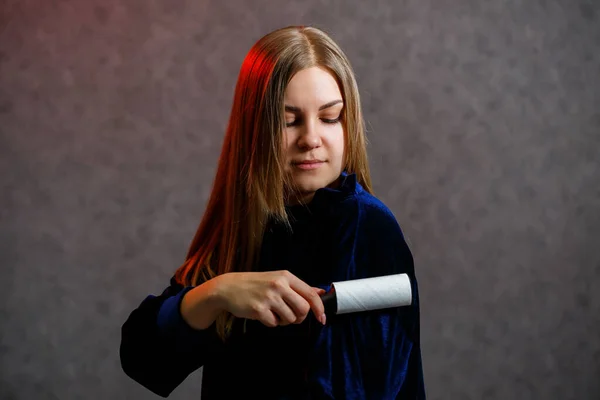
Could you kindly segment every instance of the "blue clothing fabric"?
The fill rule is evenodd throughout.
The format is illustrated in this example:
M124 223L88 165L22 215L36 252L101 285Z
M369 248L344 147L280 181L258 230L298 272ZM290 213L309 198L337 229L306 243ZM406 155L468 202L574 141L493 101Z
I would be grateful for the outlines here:
M301 324L272 328L252 320L236 320L231 338L223 344L216 335L214 326L202 331L194 330L181 317L179 306L184 294L193 288L180 286L173 279L161 295L149 295L131 314L123 326L120 351L122 367L127 375L156 394L166 397L196 369L204 366L201 395L203 400L252 398L271 399L360 399L377 400L426 399L421 358L418 287L411 253L405 241L400 227L390 210L378 199L365 191L357 181L355 174L343 174L339 187L319 189L309 205L288 207L293 230L272 222L266 230L257 271L288 270L310 285L328 290L332 282L402 273L407 273L411 280L413 300L410 306L374 311L328 316L325 327L311 313Z

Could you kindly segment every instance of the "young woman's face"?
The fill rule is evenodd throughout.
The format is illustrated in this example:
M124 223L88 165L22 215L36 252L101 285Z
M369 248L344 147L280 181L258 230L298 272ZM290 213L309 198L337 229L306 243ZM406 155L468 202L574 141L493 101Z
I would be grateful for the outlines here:
M286 168L300 191L299 195L305 203L310 201L318 189L335 184L342 171L344 150L344 127L342 119L342 111L344 106L341 93L336 81L330 73L318 67L312 67L296 73L287 86L285 94L285 112L286 128L284 134L284 143L286 155Z

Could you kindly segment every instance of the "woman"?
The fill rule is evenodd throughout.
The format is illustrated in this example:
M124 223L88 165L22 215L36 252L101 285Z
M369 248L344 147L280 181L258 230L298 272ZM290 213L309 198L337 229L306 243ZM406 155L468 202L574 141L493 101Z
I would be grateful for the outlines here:
M280 399L425 399L419 337L419 303L412 256L393 213L372 194L358 89L349 62L340 48L322 31L309 27L287 27L267 34L253 46L242 65L212 193L203 218L190 247L185 263L177 270L161 296L149 295L123 324L120 352L122 367L128 376L158 395L166 397L191 373L203 365L202 400L243 398ZM351 314L325 315L320 295L327 291L331 282L406 272L411 279L413 297L412 306Z

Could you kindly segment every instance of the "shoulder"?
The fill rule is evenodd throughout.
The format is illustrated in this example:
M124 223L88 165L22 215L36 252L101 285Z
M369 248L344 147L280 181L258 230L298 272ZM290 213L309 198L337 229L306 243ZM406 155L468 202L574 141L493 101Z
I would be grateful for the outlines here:
M395 215L389 207L380 199L374 195L364 190L360 184L356 183L356 187L354 191L341 202L337 211L342 218L350 218L355 220L357 224L357 228L364 232L374 236L390 235L397 235L404 236L399 223Z
M318 191L313 202L313 208L322 218L325 224L331 226L335 232L347 239L360 237L367 239L364 243L370 243L374 241L385 243L405 241L404 234L394 213L381 199L366 191L358 181L355 174L343 174L339 187L334 189L330 188L325 188Z
M342 201L336 211L338 215L337 220L345 224L347 228L340 232L344 235L337 236L347 240L352 243L352 251L354 263L357 267L356 274L361 275L382 275L406 272L411 274L414 268L412 253L407 243L403 232L392 210L380 199L365 191L358 184L356 190Z
M394 225L399 227L396 217L389 207L381 200L375 196L363 190L359 185L359 189L355 195L355 200L363 215L362 216L365 220L365 222L374 221Z

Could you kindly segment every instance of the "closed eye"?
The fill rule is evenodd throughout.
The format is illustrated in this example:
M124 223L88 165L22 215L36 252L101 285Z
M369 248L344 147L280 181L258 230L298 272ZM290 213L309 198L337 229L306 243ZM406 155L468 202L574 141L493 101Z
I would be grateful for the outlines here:
M327 124L335 124L341 121L341 114L340 116L334 119L321 118L321 121ZM299 125L303 122L300 118L298 118L293 121L289 122L286 122L286 127L291 127Z
M341 118L341 116L338 117L334 119L320 119L324 122L328 124L335 124L339 122Z

